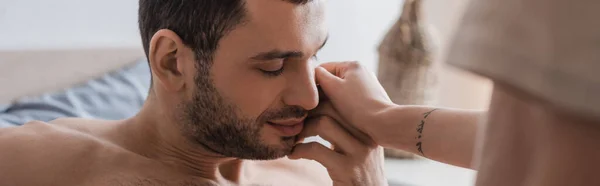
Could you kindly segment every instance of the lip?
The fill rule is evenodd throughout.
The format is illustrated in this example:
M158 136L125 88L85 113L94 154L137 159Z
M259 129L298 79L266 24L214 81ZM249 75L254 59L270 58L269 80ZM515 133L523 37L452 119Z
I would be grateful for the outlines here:
M282 135L282 136L289 137L295 136L299 134L303 130L305 117L301 118L297 118L285 120L275 121L270 121L266 123L273 128L279 131Z
M287 126L291 126L296 125L302 123L303 123L307 116L304 116L300 118L295 118L283 120L278 120L268 121L269 124L273 124Z
M300 134L304 126L304 124L303 122L295 124L296 125L282 125L276 124L269 122L267 122L269 126L277 130L281 133L282 136L287 137L292 137L297 135Z

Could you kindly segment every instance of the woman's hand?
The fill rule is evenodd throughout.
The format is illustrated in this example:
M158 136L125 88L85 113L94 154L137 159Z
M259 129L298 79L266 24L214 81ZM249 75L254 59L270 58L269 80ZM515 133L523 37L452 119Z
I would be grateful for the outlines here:
M323 91L325 97L319 106L313 112L317 115L333 115L332 112L339 113L339 118L336 118L349 132L361 141L366 142L370 141L382 145L387 145L387 139L397 138L397 136L390 136L398 133L389 133L390 128L385 125L390 121L385 121L381 115L385 112L398 106L392 102L374 74L356 62L334 62L332 63L326 63L317 68L315 73L317 83Z
M305 143L297 144L292 153L288 157L291 159L308 159L316 161L326 167L334 186L384 186L388 185L383 171L384 156L382 148L375 145L363 143L347 132L333 117L325 116L318 116L307 120L306 127L297 139L302 140L306 137L319 136L328 141L332 144L332 149L328 148L317 142Z

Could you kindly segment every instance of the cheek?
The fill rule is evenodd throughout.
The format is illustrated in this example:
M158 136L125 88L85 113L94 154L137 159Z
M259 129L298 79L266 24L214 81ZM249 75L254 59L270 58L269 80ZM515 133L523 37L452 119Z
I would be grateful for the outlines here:
M243 68L237 67L236 69L230 68L228 72L224 72L214 73L214 80L215 86L222 96L228 101L236 105L246 117L257 117L272 106L277 104L281 98L279 96L284 89L285 83L281 78L268 78L249 68Z

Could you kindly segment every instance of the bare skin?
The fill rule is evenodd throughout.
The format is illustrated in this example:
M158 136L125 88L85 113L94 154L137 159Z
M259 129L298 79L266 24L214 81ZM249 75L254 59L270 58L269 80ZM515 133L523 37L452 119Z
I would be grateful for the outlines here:
M486 112L479 111L439 108L424 106L414 106L396 105L391 101L373 74L356 62L341 62L337 63L326 63L316 69L316 80L320 83L325 98L313 112L312 114L332 116L341 122L347 130L362 141L370 141L385 147L399 149L414 153L438 161L467 168L473 168L472 162L478 123Z
M156 135L162 135L145 126L152 126L151 122L138 123L135 119L120 121L109 121L74 119L60 119L50 123L32 122L18 128L0 129L0 147L4 150L0 159L0 185L21 185L25 186L48 185L99 185L149 185L184 185L188 186L221 185L332 185L326 169L314 161L281 159L269 161L248 161L231 158L226 158L202 149L179 149L168 146L166 141L157 140Z

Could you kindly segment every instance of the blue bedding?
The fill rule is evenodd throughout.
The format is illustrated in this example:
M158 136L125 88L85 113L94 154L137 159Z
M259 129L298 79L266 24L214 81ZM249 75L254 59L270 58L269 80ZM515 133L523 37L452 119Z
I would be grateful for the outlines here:
M140 60L134 64L128 66L82 84L63 91L44 94L40 96L22 98L9 105L0 105L0 127L18 126L33 120L48 121L63 117L78 117L82 118L116 120L124 119L132 116L136 114L142 106L147 96L150 85L150 71L146 60Z

